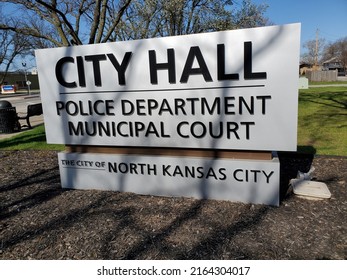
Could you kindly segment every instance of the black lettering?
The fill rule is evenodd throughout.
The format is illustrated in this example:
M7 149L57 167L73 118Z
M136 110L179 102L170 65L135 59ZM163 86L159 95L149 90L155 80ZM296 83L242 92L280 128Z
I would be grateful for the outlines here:
M261 172L260 170L250 170L251 174L252 172L254 176L253 178L253 182L257 183L258 179L258 178L257 174Z
M148 114L151 115L152 115L152 112L153 110L158 108L158 101L155 99L148 99Z
M229 97L225 97L224 100L224 113L227 115L235 115L234 106L235 108L234 100L235 102L235 97L233 96Z
M69 88L73 88L77 87L77 83L75 81L71 82L68 82L64 79L63 74L63 68L65 63L74 63L74 61L73 57L62 57L57 63L55 69L55 74L58 82L63 86Z
M141 122L136 122L134 123L135 129L135 136L138 137L139 137L140 133L141 132L145 130L145 124Z
M79 56L76 57L76 58L78 74L79 86L82 87L86 87L85 71L84 68L83 57Z
M78 106L75 102L71 101L67 101L65 105L66 111L68 115L74 116L78 115L79 111Z
M197 173L198 173L200 174L196 177L200 179L204 177L204 171L203 173L204 169L204 168L200 166L201 167L197 167Z
M195 47L191 47L184 67L180 81L182 83L187 83L190 75L203 75L205 81L207 82L211 82L213 81L207 66L200 49L198 46L193 46ZM195 57L197 61L199 65L199 67L197 68L192 68L194 61Z
M212 177L217 180L217 177L213 168L211 168L213 167L209 168L208 173L207 171L206 179L209 179L207 178Z
M110 122L102 123L104 122L98 122L98 132L99 136L103 136L103 134L107 136L111 136Z
M123 100L125 99L121 100L121 102L122 114L126 116L128 115L132 115L134 113L135 109L135 108L132 102L128 100ZM128 107L127 105L128 103Z
M204 96L202 99L201 97L201 111L202 115L205 115L205 109L207 110L208 114L212 115L215 114L220 114L220 98L217 97L213 102L212 106L210 107L208 102ZM217 111L216 112L216 113L213 112Z
M267 95L269 96L259 96L255 97L259 100L260 99L262 103L262 114L265 115L266 113L266 103L265 101L272 98L270 97L272 96Z
M199 98L186 98L186 102L187 101L191 103L191 111L192 115L195 115L195 102L199 101Z
M250 96L250 105L249 107L247 102L246 102L244 97L240 96L239 99L239 114L242 115L243 113L242 107L243 108L244 106L247 110L249 114L254 115L254 96Z
M235 133L234 134L237 139L241 139L240 138L238 134L237 131L239 128L238 124L235 122L227 122L227 138L230 139L231 137L231 133Z
M78 114L78 110L79 110L81 115L84 116L93 115L92 105L90 100L88 100L89 109L89 113L84 111L85 107L84 109L83 102L81 101L78 102L78 107L76 107L77 111L76 110L76 114Z
M98 133L97 132L96 122L84 122L85 124L85 131L88 136L94 136Z
M149 122L148 127L146 130L145 135L146 138L147 136L148 138L149 134L153 134L157 137L159 138L160 137L158 132L153 122Z
M160 122L161 137L165 138L169 138L172 137L168 134L165 134L165 124L164 122Z
M257 72L253 73L252 70L252 42L244 42L244 78L245 80L256 79L266 79L267 77L267 73L265 72Z
M106 114L110 116L110 115L114 116L116 114L113 112L110 111L113 110L114 110L114 106L112 104L115 102L112 100L106 100L105 102L106 110Z
M150 164L147 164L147 170L148 176L149 174L150 176L153 171L153 175L157 175L157 170L156 165L152 165L152 168Z
M195 178L195 168L194 166L188 167L190 166L185 166L185 177L188 177Z
M241 125L245 125L246 127L246 139L249 140L250 138L250 125L255 125L255 122L240 122Z
M220 180L226 180L227 177L225 173L226 169L225 168L221 168L217 171L219 171L220 177L217 178Z
M56 103L57 115L60 116L60 114L61 116L60 111L64 109L64 102L60 101L57 101Z
M231 74L225 74L225 48L224 44L218 44L217 47L217 79L220 80L239 80L239 74L235 73Z
M171 165L163 165L162 168L162 172L164 176L171 176L169 177L173 176L170 174L168 169L172 168L171 167Z
M266 179L266 182L269 183L270 176L271 177L274 173L274 171L271 171L268 175L263 169L262 173L265 175Z
M69 121L68 124L69 131L69 135L78 136L84 136L83 122L78 122L76 127L73 122Z
M183 135L181 131L182 126L185 125L189 125L189 123L185 121L181 122L177 125L177 132L180 137L185 138L189 138L189 135Z
M243 182L243 180L237 177L237 175L239 172L243 172L243 170L241 169L236 169L233 173L233 175L234 179L240 182Z
M127 124L126 122L119 122L117 126L117 130L119 135L123 137L129 137L129 134L124 133L121 131L121 127L124 125L128 125ZM132 137L132 134L131 135Z
M100 61L106 60L107 59L105 54L102 54L98 55L93 55L85 56L85 60L87 61L91 61L93 63L94 81L95 86L102 86L101 78L100 65Z
M221 138L223 135L223 122L219 122L219 129L216 122L215 126L213 122L209 122L209 133L212 138ZM218 132L216 133L214 133L214 130L218 130Z
M174 176L179 175L182 177L183 177L183 174L179 166L177 164L172 175Z
M177 111L181 110L181 112L183 115L187 115L187 114L184 108L186 103L185 103L184 99L178 98L176 99L175 100L175 115L177 115L180 113Z
M136 109L137 109L136 111L137 115L146 115L146 113L145 112L141 112L141 109L145 109L144 110L146 109L145 105L141 105L141 103L143 104L145 103L145 99L136 99Z
M160 70L168 70L168 79L170 84L176 83L175 57L174 50L174 49L167 49L167 53L168 61L167 63L157 63L156 58L156 54L155 50L149 50L149 56L150 76L150 80L152 84L158 84L158 75L157 71Z
M163 100L160 107L158 115L162 115L163 112L167 112L171 115L173 115L173 112L170 106L168 101L166 100L168 99L163 99Z
M191 128L190 130L192 135L196 138L204 138L206 136L206 132L207 130L205 125L204 124L204 123L197 121L198 122L193 122L192 126L191 124ZM199 133L199 128L198 130L194 129L197 127L201 127L200 131Z
M125 73L128 66L129 65L132 54L132 52L126 52L123 59L121 65L116 58L112 53L108 54L107 55L113 65L117 71L118 73L118 79L119 85L126 85Z
M117 173L117 163L113 163L113 165L110 161L108 164L108 172L112 173L111 172Z

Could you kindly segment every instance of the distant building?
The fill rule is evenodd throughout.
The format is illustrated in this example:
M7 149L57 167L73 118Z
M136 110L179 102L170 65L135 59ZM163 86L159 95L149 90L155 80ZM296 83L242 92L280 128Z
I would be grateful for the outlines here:
M338 76L345 76L346 74L346 70L343 66L342 62L336 57L334 57L328 60L323 62L322 65L322 69L326 71L329 70L337 70L338 72Z
M34 72L29 72L25 74L24 72L10 72L4 73L6 72L0 72L0 81L4 80L3 81L1 85L12 85L16 88L17 92L19 90L25 90L28 88L27 83L27 81L30 81L30 89L37 90L39 89L39 85L37 72L32 71Z

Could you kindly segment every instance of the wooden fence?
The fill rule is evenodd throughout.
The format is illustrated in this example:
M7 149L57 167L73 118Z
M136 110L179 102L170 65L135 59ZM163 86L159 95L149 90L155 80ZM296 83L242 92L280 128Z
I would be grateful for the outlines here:
M307 70L305 75L309 80L310 81L320 82L321 81L337 81L338 72L337 70L321 71L311 71Z

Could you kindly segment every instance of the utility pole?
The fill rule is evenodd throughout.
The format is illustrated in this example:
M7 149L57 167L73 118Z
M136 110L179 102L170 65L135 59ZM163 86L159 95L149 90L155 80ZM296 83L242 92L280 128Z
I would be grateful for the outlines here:
M316 38L315 53L315 68L318 68L318 50L319 42L318 44L319 38L318 39L319 35L319 31L317 27L316 34Z
M30 90L30 86L31 82L29 81L27 77L27 73L26 62L24 61L23 60L22 65L24 68L25 81L27 86L28 95L31 95Z

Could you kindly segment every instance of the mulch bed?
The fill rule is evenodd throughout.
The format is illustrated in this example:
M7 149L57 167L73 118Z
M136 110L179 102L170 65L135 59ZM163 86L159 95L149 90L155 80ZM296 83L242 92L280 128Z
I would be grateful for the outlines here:
M97 191L65 190L61 189L57 161L57 153L53 151L0 151L0 259L347 259L347 233L346 229L347 197L347 157L311 157L294 153L280 153L282 201L280 207L247 204L225 201L199 200L188 198L157 197L115 192ZM327 184L332 194L332 199L316 200L307 200L287 192L288 180L295 177L298 170L307 172L312 162L316 170L314 174L317 180Z

